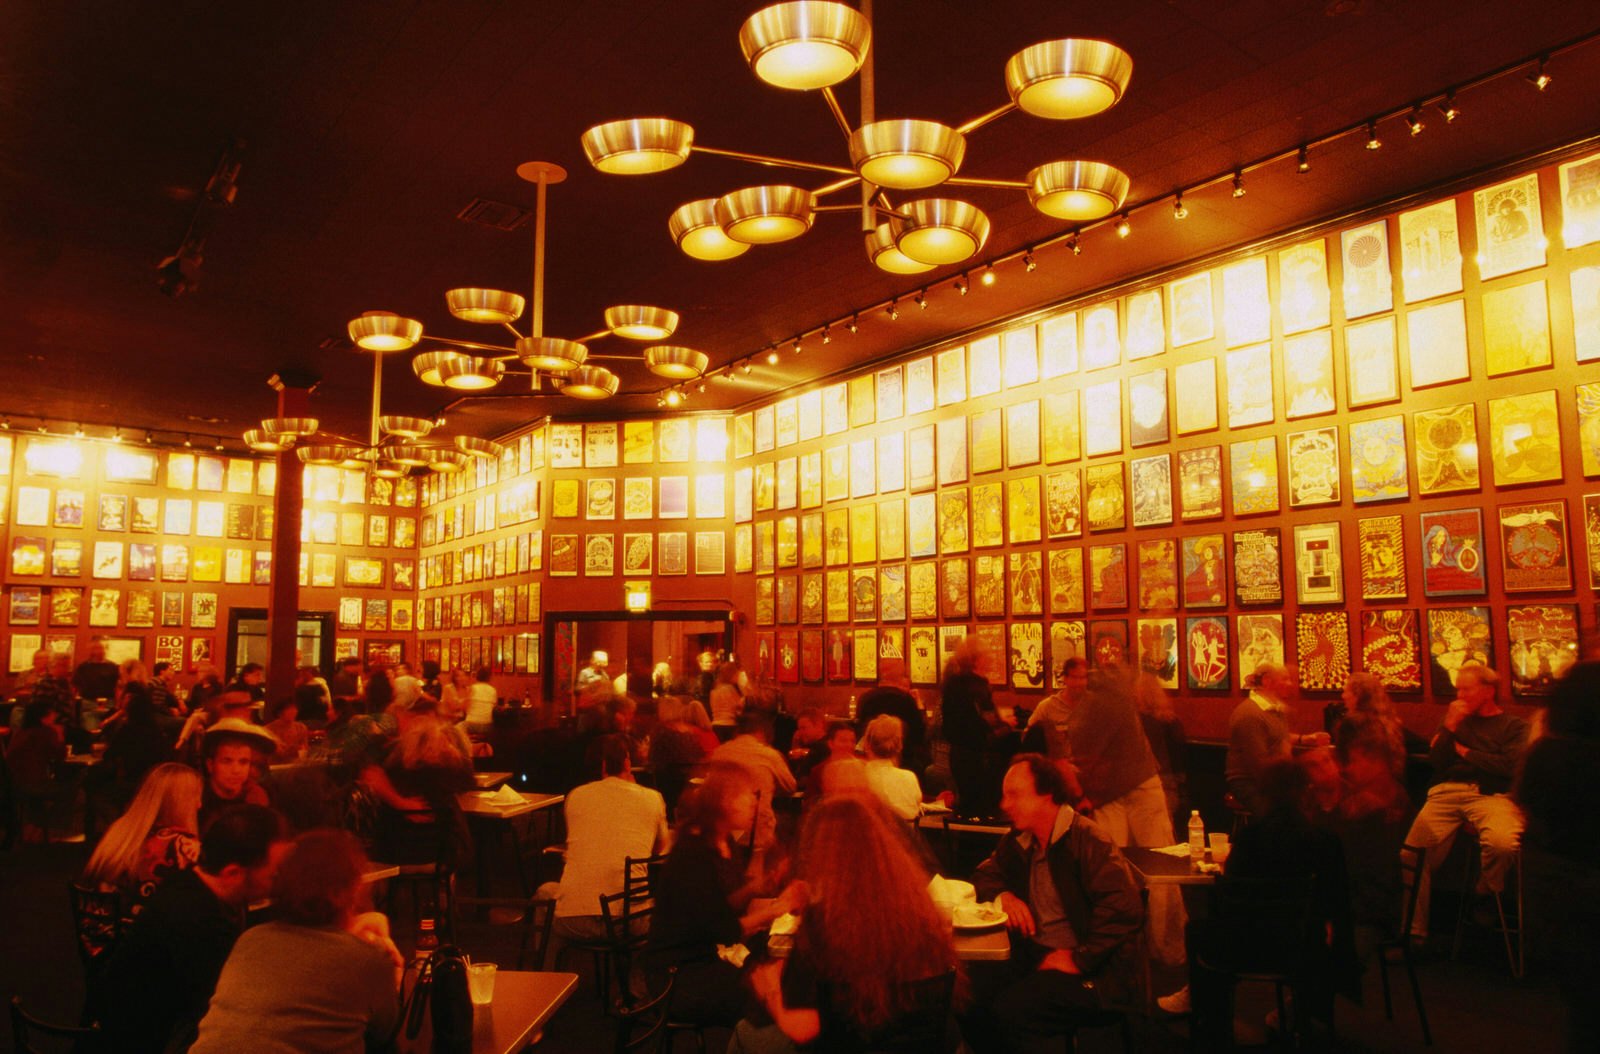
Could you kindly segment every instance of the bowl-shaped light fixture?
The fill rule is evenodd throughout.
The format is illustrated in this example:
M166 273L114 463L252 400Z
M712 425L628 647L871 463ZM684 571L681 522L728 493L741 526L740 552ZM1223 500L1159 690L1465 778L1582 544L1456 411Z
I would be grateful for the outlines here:
M386 446L382 451L382 455L385 460L404 467L423 467L429 464L431 454L429 449L409 444Z
M878 268L892 274L919 274L933 269L934 265L910 259L896 247L893 234L888 223L883 223L865 235L867 255Z
M822 0L804 0L767 6L749 17L739 32L740 46L751 69L761 80L778 87L796 90L818 89L839 83L854 74L861 65L870 44L871 26L859 11L844 4Z
M449 448L423 448L428 457L426 467L437 473L452 473L464 470L470 461L469 456Z
M291 437L278 438L270 435L260 428L244 430L243 440L251 450L260 453L277 453L290 449L293 441Z
M260 422L260 429L268 436L278 439L288 439L292 445L293 440L313 436L321 426L317 418L299 417L296 418L275 418L265 419Z
M1092 161L1058 161L1044 164L1029 171L1027 175L1029 201L1038 211L1056 218L1077 222L1097 220L1110 215L1122 207L1131 187L1129 177L1121 171L1104 163Z
M986 242L990 229L990 222L984 213L969 203L953 199L932 198L909 201L900 206L901 214L891 218L890 225L897 248L910 259L935 266L962 262L978 252Z
M441 365L439 372L444 386L456 390L482 390L491 388L498 384L504 373L504 363L494 359L463 355Z
M605 309L604 316L606 328L616 336L635 341L661 340L671 336L678 326L680 319L678 313L664 308L646 305L617 305Z
M433 419L412 416L396 415L384 415L379 418L380 430L387 435L400 437L406 439L417 439L426 436L434 426Z
M369 351L382 352L404 351L413 347L421 339L423 330L422 323L387 311L370 311L349 322L347 327L350 338L357 346Z
M1013 102L1025 112L1048 119L1068 119L1088 117L1106 110L1118 102L1126 90L1132 73L1132 59L1126 51L1106 41L1078 38L1067 38L1038 43L1018 52L1008 60L1005 70L1006 87Z
M531 368L557 373L567 372L584 364L588 354L587 348L581 343L560 338L540 336L521 338L516 342L516 352L519 359Z
M357 460L360 451L356 448L340 444L319 444L299 447L297 452L302 462L313 465L334 466L343 466Z
M460 452L471 456L489 459L498 459L503 453L505 449L501 444L476 437L459 435L454 438L455 445Z
M867 182L894 189L912 190L935 186L955 175L964 157L965 137L956 129L933 121L897 119L866 123L851 133L848 146L853 167Z
M736 190L717 199L715 207L716 220L725 234L734 241L752 244L771 244L786 241L802 235L811 227L814 217L815 200L811 192L802 188L786 185L763 185Z
M686 347L669 345L659 345L645 349L644 357L648 370L659 376L680 380L693 379L702 375L709 363L708 355Z
M693 128L686 123L666 118L633 118L594 125L582 134L581 144L592 166L604 173L629 175L654 173L677 167L689 157L693 140Z
M617 393L620 382L618 377L603 367L589 366L580 366L567 374L566 382L561 390L564 394L583 399L605 399Z
M460 352L423 352L411 361L411 370L422 384L431 384L442 388L446 379L438 373L445 363L467 357Z
M387 479L397 479L406 475L409 469L405 466L384 458L380 452L373 452L374 456L370 461L369 472L375 477Z
M675 243L687 255L700 260L717 261L735 258L748 251L750 244L731 239L723 231L715 215L716 199L709 198L693 201L681 206L673 212L669 220L669 231Z
M509 324L520 318L526 305L526 299L519 294L502 290L466 287L448 290L446 294L448 309L454 317L470 322L494 324Z

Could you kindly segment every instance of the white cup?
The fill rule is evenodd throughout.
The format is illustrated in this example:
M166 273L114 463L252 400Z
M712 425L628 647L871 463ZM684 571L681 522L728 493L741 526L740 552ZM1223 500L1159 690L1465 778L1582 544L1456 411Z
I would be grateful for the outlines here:
M473 1004L481 1006L491 1004L497 967L494 963L471 962L468 968L468 979L470 999Z
M1224 864L1231 850L1229 835L1224 833L1211 833L1209 836L1212 861L1219 865Z

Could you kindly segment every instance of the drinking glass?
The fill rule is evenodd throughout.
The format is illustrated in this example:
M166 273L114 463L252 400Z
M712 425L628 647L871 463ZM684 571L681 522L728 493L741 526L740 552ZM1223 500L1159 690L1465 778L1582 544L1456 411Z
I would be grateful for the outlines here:
M489 1005L492 999L497 966L493 963L472 962L468 967L468 977L470 1000L475 1005Z
M1213 833L1209 834L1212 861L1219 865L1224 864L1231 850L1229 842L1229 835L1224 833Z

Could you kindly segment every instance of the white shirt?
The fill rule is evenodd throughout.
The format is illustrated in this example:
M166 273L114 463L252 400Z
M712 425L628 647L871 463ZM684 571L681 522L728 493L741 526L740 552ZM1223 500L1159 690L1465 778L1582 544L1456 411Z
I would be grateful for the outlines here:
M568 835L566 856L555 911L556 916L600 916L600 896L621 893L625 857L645 857L666 849L669 840L664 799L660 793L616 776L579 786L569 793L564 806Z
M921 791L919 783L914 773L898 767L890 759L868 759L865 766L868 787L902 820L914 820L920 815Z
M498 693L489 682L476 681L472 684L467 693L466 723L470 725L492 725L495 705L498 701Z

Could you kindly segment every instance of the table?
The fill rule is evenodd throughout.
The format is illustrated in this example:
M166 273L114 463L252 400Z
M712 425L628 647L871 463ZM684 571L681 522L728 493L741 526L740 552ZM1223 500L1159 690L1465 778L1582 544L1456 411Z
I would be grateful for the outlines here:
M574 973L498 970L496 974L492 1004L474 1007L472 1053L477 1054L516 1054L540 1038L543 1027L569 997L579 977ZM397 1045L401 1054L427 1054L431 1045L431 1021L425 1019L422 1030L415 1039L407 1039L402 1032Z
M501 805L492 801L494 794L486 791L463 792L457 796L458 803L466 815L503 820L508 820L564 803L564 794L521 793L522 803L517 805Z
M1188 858L1168 855L1147 847L1129 847L1122 850L1123 854L1133 866L1145 886L1173 885L1184 886L1208 886L1214 884L1218 876L1216 872L1202 872L1194 870Z
M512 853L520 888L524 896L532 896L523 862L522 844L513 821L520 817L542 813L551 818L546 825L547 837L557 813L548 811L564 803L564 794L520 793L522 801L519 805L498 805L491 800L495 792L473 791L459 794L456 799L467 820L481 828L474 833L477 867L476 892L479 897L489 897L488 866L488 843L491 837L502 841L509 834ZM494 825L495 830L487 831L480 829L485 825Z
M1010 958L1010 939L1007 929L1002 926L976 932L954 932L954 943L957 957L964 961L1004 961ZM787 957L794 947L794 934L774 934L769 937L767 947L770 954L779 958Z
M958 819L952 811L924 812L917 821L917 827L926 830L942 831L944 836L944 865L947 871L956 869L955 836L959 834L974 834L1001 837L1011 830L1009 826Z
M511 779L514 774L510 772L494 772L484 771L474 773L474 779L477 786L481 789L494 789Z

